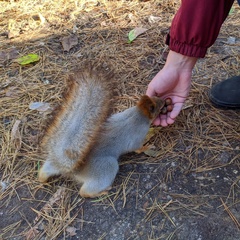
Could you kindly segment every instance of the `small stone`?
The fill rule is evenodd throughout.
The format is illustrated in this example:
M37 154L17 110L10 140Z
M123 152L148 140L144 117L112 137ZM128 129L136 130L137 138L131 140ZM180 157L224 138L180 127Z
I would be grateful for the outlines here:
M176 163L174 162L172 162L171 165L172 167L176 167Z
M230 181L229 180L229 179L225 177L223 178L224 182Z
M233 172L234 174L238 174L238 171L237 170L233 170Z

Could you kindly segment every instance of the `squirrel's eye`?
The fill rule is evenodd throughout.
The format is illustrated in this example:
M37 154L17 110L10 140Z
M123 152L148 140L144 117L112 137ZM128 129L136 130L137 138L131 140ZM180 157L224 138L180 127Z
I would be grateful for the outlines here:
M154 113L153 112L155 111L155 107L156 106L152 105L150 107L150 112Z

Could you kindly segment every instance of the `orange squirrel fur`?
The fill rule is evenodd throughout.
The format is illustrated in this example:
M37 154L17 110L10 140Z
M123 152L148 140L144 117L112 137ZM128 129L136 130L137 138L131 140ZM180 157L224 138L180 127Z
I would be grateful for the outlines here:
M142 96L137 105L122 112L116 113L109 116L109 110L112 104L111 99L112 91L109 85L111 78L109 75L98 69L87 69L82 72L77 72L70 78L69 89L59 113L55 117L46 133L46 136L43 142L46 150L47 156L46 160L39 172L39 181L46 182L52 176L61 174L74 178L77 182L82 184L80 191L81 197L95 197L106 193L110 188L115 178L119 168L118 163L119 156L128 152L133 151L141 147L148 131L151 123L160 112L165 103L160 98L154 97Z
M86 66L83 71L75 71L67 80L67 87L63 94L63 99L62 103L57 110L46 131L41 144L48 153L53 158L59 153L55 153L64 149L63 154L67 156L69 160L73 160L76 167L84 164L85 158L91 150L101 130L103 124L110 113L111 106L112 90L110 90L110 84L112 80L112 73L108 73L100 68L93 69L92 71L90 66ZM59 138L64 138L66 144L60 143L60 149L57 148L60 140ZM76 132L73 125L79 125Z

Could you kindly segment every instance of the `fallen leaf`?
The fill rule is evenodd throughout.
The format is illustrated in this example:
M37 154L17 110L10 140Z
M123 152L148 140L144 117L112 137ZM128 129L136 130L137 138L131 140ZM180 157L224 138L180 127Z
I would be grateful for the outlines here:
M33 211L37 213L37 215L34 221L35 226L33 228L37 229L39 225L40 222L39 221L42 215L42 212L45 215L50 212L53 207L53 205L59 202L66 194L66 190L65 188L60 186L58 189L52 196L46 204L45 202L45 204L40 211L36 211L36 210L32 208Z
M16 120L13 126L11 133L11 140L16 149L19 150L21 147L21 135L19 129L19 125L21 122L20 120Z
M8 33L8 38L11 39L19 36L20 34L20 30L9 30Z
M161 19L161 17L151 16L153 15L149 16L148 21L148 22L152 24L160 21Z
M149 204L149 202L147 200L143 205L143 209L144 209L148 208Z
M153 145L145 145L139 149L138 148L135 152L138 154L143 153L148 156L153 157L158 157L160 155L160 151L156 150L156 147Z
M160 154L160 152L154 149L150 148L148 149L145 151L144 150L144 154L148 155L146 156L154 157L158 157Z
M100 24L101 26L106 27L107 25L106 21L102 21Z
M28 231L25 233L24 234L26 238L26 240L31 240L36 239L36 237L39 232L34 226L33 228L32 228Z
M20 30L18 25L16 21L12 19L9 19L8 26L8 38L10 39L16 37L20 35Z
M73 33L76 33L78 29L78 28L75 24L73 27Z
M229 44L235 44L236 42L236 38L234 37L230 37L232 36L228 37L227 42Z
M128 35L129 43L130 43L134 40L140 35L146 32L148 29L140 27L137 27L135 28L128 33Z
M229 15L231 15L235 12L235 8L233 7L232 7L229 12Z
M73 35L69 35L71 36L64 37L61 42L64 50L65 51L69 52L72 47L78 44L78 40L77 36Z
M48 110L50 108L50 104L45 102L32 102L31 104L30 102L29 109L34 110L36 110L40 112L44 112Z
M135 15L133 13L129 13L128 16L129 20L130 18L131 24L136 24L137 20Z
M16 58L18 57L19 53L17 49L13 47L14 48L11 48L5 51L0 51L0 61L4 61L3 62L7 60L17 59Z
M145 145L140 148L134 151L137 153L138 154L139 154L144 152L151 148L151 146L147 145Z
M149 130L146 137L145 137L144 141L143 146L135 151L136 153L141 154L139 153L144 153L149 156L151 156L155 155L154 151L156 150L152 150L156 147L153 145L144 145L149 142L152 137L158 132L161 127L151 127L153 128L149 128Z
M189 99L185 101L183 105L182 110L188 109L194 106L194 105L191 99Z
M146 137L145 138L144 143L146 143L156 134L160 131L161 127L152 127L151 129L150 127Z
M76 234L76 230L78 230L74 227L70 227L70 226L66 228L66 232L68 232L70 236L75 236Z
M5 92L6 97L16 97L17 95L16 89L18 88L14 87L9 87L6 92L6 94Z
M39 14L32 15L32 18L36 21L40 21L42 26L44 24L46 20L41 13L37 13Z
M40 59L39 55L35 54L30 54L26 55L15 60L15 61L21 65L25 65L39 61Z
M0 185L1 189L0 187L2 193L3 192L7 189L7 188L9 184L9 183L1 181L0 180Z
M2 60L6 59L7 55L5 51L0 51L0 59Z
M43 210L44 209L49 208L49 206L53 206L53 204L57 202L61 199L62 199L65 194L66 194L66 190L65 188L60 186L58 189L49 200L49 203L47 203L47 208L45 205L45 208L43 206Z
M8 60L11 60L17 58L19 54L19 51L14 47L15 48L11 48L8 52L7 56Z

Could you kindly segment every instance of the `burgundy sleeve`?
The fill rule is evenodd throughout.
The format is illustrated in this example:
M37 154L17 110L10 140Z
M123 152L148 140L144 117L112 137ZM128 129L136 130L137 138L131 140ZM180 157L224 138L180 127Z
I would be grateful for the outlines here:
M186 56L197 57L204 57L206 53L208 48L214 43L219 33L222 24L228 15L234 0L182 0L181 5L174 18L171 25L170 32L167 37L166 42L171 50Z

